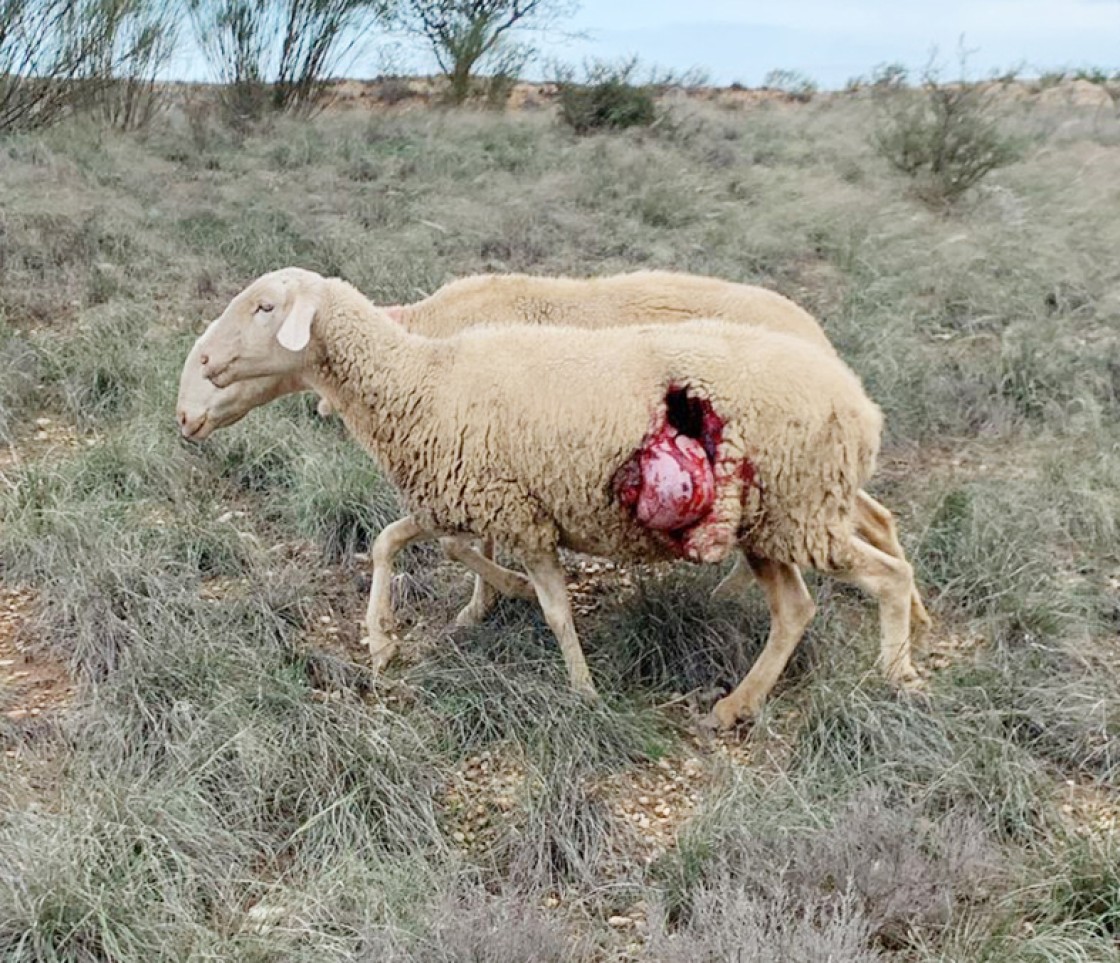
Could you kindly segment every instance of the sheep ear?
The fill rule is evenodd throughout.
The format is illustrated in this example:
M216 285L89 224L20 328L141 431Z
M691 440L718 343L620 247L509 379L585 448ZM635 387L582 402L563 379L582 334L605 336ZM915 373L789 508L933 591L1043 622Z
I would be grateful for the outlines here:
M276 337L281 346L290 351L297 352L305 348L309 342L311 326L317 309L317 299L304 292L296 294L294 302L277 333Z

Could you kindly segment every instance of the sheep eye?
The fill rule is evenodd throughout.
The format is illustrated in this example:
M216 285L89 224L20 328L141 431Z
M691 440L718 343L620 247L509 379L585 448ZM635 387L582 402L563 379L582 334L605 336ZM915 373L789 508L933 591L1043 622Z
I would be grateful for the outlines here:
M266 302L259 305L257 311L265 313L269 313L273 311L274 305Z

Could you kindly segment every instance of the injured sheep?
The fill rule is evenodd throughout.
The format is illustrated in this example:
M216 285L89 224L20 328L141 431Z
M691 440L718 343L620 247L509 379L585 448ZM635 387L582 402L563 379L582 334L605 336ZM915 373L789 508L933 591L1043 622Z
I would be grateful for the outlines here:
M573 688L594 693L575 628L557 550L562 547L616 559L716 562L740 551L766 592L773 620L766 647L744 681L713 708L713 721L723 727L758 711L804 631L814 608L797 567L809 565L854 582L877 598L881 610L881 665L892 683L912 681L909 634L912 575L909 565L874 548L855 533L859 491L873 471L882 419L854 376L835 356L792 337L711 320L673 326L581 331L551 327L477 328L440 341L408 333L346 283L293 268L261 277L235 298L202 342L199 359L204 375L220 387L258 376L299 377L331 403L405 496L413 514L385 528L373 545L375 622L370 643L375 664L382 665L395 649L388 587L393 559L402 546L422 537L495 537L521 559L563 652ZM697 509L692 488L650 511L665 527L653 527L638 516L644 486L655 485L667 442L692 463L700 457L694 445L675 443L682 434L701 448L714 491L709 504Z
M717 318L794 335L832 354L834 350L814 317L790 300L770 290L709 277L662 271L641 271L601 278L579 279L508 274L471 276L447 284L423 301L383 309L411 332L442 338L478 324L561 324L574 327L601 328L638 324L674 324L698 317ZM200 441L215 430L234 423L252 409L294 389L289 379L266 377L245 380L220 389L204 378L198 359L204 334L195 344L185 362L180 381L177 417L184 436ZM476 575L473 597L455 619L459 626L480 622L494 602L493 589L521 597L534 595L523 577L495 566L486 568L487 579ZM855 525L861 537L885 553L904 559L891 513L864 492L859 493ZM752 576L741 557L716 592L731 599L742 596ZM913 625L918 633L931 622L916 588L911 599ZM477 572L481 563L466 549L455 549ZM651 512L649 489L642 512ZM320 413L330 412L328 402L320 400Z

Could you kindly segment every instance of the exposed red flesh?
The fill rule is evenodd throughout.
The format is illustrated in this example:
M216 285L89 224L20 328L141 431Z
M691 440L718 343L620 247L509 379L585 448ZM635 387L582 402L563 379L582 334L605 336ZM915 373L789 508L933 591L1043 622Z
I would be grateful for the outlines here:
M614 478L614 488L621 504L631 512L638 523L666 538L680 555L688 557L698 554L693 547L715 503L717 487L717 465L724 424L707 399L690 395L686 388L673 385L667 389L664 406L659 406L651 430L640 446L621 467Z
M709 513L715 498L715 481L711 464L700 441L678 433L667 423L642 449L640 460L641 486L635 506L635 516L640 523L654 530L669 532L682 530L696 523Z

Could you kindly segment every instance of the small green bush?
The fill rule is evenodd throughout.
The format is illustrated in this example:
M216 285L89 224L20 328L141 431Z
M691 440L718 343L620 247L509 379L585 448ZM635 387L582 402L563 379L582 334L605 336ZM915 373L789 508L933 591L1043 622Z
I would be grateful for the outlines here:
M879 93L879 121L873 139L877 151L893 167L911 178L918 196L932 206L950 205L994 170L1015 161L1019 155L1018 144L1002 131L990 87L962 80L951 83L943 82L936 67L925 70L920 87L911 88L894 85L873 88Z
M557 79L560 120L580 135L606 129L621 129L638 126L651 126L657 115L652 84L634 84L633 79L637 66L636 57L617 63L596 61L586 65L584 79L577 81L568 67L560 71Z

